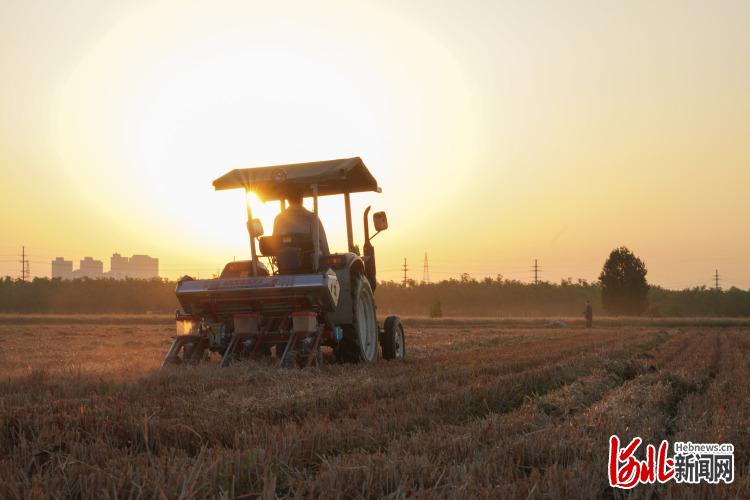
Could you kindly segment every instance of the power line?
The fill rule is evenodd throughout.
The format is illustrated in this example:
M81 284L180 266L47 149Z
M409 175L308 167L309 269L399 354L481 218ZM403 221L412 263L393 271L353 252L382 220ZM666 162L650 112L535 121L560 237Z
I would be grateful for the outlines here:
M425 252L423 268L423 276L422 281L426 283L430 283L430 279L429 264L427 252Z
M404 261L402 268L403 272L403 279L402 284L405 288L407 285L408 279L407 275L408 269L407 260L405 256Z

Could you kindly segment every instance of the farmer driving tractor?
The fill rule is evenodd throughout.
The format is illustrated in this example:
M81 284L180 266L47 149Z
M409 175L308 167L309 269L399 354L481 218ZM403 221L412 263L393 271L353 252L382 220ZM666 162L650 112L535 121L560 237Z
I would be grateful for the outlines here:
M303 196L299 193L294 193L288 196L289 206L277 215L274 222L273 233L276 236L280 236L294 234L304 234L313 237L315 224L318 228L319 250L321 255L329 255L330 253L328 244L324 228L318 216L314 213L306 209L303 205Z

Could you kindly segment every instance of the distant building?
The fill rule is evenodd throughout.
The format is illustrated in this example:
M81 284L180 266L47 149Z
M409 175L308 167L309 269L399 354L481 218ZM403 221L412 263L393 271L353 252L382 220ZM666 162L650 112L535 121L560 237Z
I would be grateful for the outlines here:
M135 278L146 279L157 278L159 275L159 260L146 255L134 255L130 258L129 267L129 276Z
M107 273L109 277L117 279L124 279L129 276L129 272L130 258L121 256L118 252L112 255L110 262L110 271Z
M134 255L130 257L122 256L118 253L114 253L110 259L110 270L105 273L103 269L103 262L86 256L81 262L79 269L73 271L73 260L66 260L61 256L52 261L52 277L66 279L89 278L93 279L107 277L105 278L124 279L128 278L141 279L159 278L159 260L146 255Z
M117 279L133 278L136 279L150 279L159 277L159 260L146 255L134 255L130 258L122 256L118 253L114 253L110 260L110 270L105 276Z
M51 262L52 270L52 278L69 279L73 278L73 264L72 260L66 260L62 257L58 257Z
M91 257L86 257L80 261L80 265L79 269L73 272L73 278L81 278L85 277L94 279L103 277L103 262L99 260L95 260Z

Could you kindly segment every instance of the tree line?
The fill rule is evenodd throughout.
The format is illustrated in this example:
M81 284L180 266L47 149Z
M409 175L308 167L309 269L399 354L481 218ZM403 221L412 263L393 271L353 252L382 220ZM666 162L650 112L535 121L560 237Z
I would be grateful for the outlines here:
M8 276L0 281L0 312L5 313L125 313L174 312L178 305L175 295L175 283L156 278L151 280L131 279L122 280L85 278L70 280L35 278L31 281L12 280Z
M429 284L412 282L406 287L391 281L379 282L375 296L380 318L392 313L406 315L482 316L487 317L518 316L553 316L562 317L579 316L583 311L586 301L590 301L597 315L605 313L602 300L602 282L562 280L558 283L544 282L529 284L501 277L477 279L464 275L458 279L451 279ZM78 279L66 280L39 278L24 282L6 277L0 281L0 313L173 313L179 306L174 293L176 283L159 279L149 280ZM733 288L721 290L698 287L677 291L652 286L647 289L647 306L642 314L649 316L750 316L750 291Z
M406 288L395 282L380 282L376 295L379 315L393 314L430 316L529 317L539 316L552 317L567 317L582 316L586 302L590 301L596 315L616 315L603 306L601 284L583 281L563 280L559 283L541 282L537 284L530 284L499 278L448 280L430 284L414 283ZM734 288L723 290L710 289L703 286L682 290L672 290L651 286L647 292L648 307L640 315L655 317L750 317L750 291Z

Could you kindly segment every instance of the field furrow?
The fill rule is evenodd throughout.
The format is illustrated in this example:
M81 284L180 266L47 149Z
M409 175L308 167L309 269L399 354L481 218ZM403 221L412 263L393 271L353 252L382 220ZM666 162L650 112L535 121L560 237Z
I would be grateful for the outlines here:
M48 324L0 325L0 485L0 498L51 497L117 497L159 496L197 498L246 496L343 497L599 497L608 493L605 466L608 434L615 433L626 439L636 434L653 443L664 438L749 443L747 432L731 424L747 412L748 339L744 329L630 327L538 329L482 322L475 324L421 322L408 339L409 359L368 365L329 365L320 370L285 371L265 362L239 364L221 371L214 365L156 372L171 331L160 324ZM738 469L746 477L747 451L738 452ZM743 491L740 481L723 492L738 494ZM738 403L720 399L728 395L742 401Z

